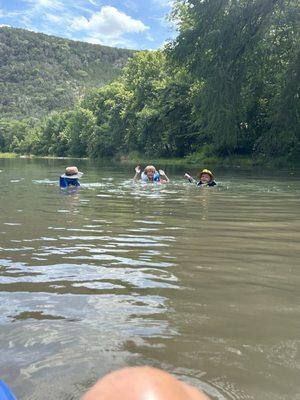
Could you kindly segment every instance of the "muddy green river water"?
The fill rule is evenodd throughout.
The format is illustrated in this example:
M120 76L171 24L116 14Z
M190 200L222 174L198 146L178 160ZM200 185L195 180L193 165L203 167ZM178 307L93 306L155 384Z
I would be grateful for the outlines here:
M90 161L77 161L77 166L85 173L80 191L60 192L57 181L66 164L66 160L0 160L0 378L7 382L20 400L78 399L100 376L120 367L146 364L164 369L204 390L213 399L300 400L300 188L299 173L286 171L237 170L216 170L217 188L200 189L183 180L184 172L196 173L196 169L165 168L172 181L166 185L132 184L133 168L128 166L96 164Z

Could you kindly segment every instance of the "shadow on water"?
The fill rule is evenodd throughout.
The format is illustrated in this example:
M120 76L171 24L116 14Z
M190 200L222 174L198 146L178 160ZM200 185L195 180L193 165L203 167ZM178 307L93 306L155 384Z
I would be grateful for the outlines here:
M85 159L76 163L85 173L80 190L61 192L57 186L57 178L65 166L65 160L0 160L1 208L0 231L0 335L1 351L0 374L23 400L47 398L76 399L99 377L110 371L124 366L149 364L165 369L203 389L214 399L266 399L281 400L298 397L299 353L299 306L295 301L299 287L299 231L297 221L300 187L294 176L290 176L282 183L282 177L255 171L233 173L219 170L218 179L222 184L217 188L200 190L182 180L183 169L173 169L173 182L168 185L152 185L134 184L128 179L132 174L131 168L93 164Z

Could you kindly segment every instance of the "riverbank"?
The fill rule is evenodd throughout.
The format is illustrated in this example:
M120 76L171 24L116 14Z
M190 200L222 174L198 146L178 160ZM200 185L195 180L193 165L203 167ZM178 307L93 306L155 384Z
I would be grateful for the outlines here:
M13 158L19 158L20 156L18 154L14 153L0 153L0 159Z
M130 154L108 159L102 158L103 161L132 165L145 164L153 164L159 166L184 166L188 165L195 166L235 168L251 168L255 167L274 168L282 168L291 169L300 168L300 160L293 160L293 162L284 158L265 159L261 158L255 159L248 156L234 155L225 157L211 156L204 156L200 153L195 153L185 157L179 158L174 157L170 158L151 158L151 157L136 153L130 153ZM88 157L68 157L48 156L26 155L22 155L15 153L0 153L0 159L15 158L66 160L89 160ZM95 159L95 161L99 161L99 159Z
M28 155L22 155L15 153L0 153L0 159L9 158L14 158L33 159L53 159L57 160L61 159L62 160L66 159L66 160L70 159L75 160L73 159L83 160L87 160L90 158L86 157L70 157L48 156L39 156L30 154Z
M132 154L126 156L122 156L116 161L126 164L149 164L170 166L168 165L177 166L185 166L187 165L201 167L211 167L238 168L249 169L255 167L272 168L295 169L300 169L300 161L294 160L292 162L284 158L265 159L261 158L255 159L249 156L234 155L225 157L211 156L204 156L198 153L193 154L182 158L155 158L145 157L144 155Z
M235 157L221 158L214 157L206 158L201 159L197 157L190 156L182 158L151 158L147 156L140 154L129 154L131 155L122 156L117 158L109 159L109 162L113 161L118 163L130 165L145 164L150 164L171 166L199 165L213 166L240 167L252 167L256 165L250 158ZM44 156L28 155L22 155L15 153L0 153L0 159L7 158L49 159L66 160L88 160L88 157L83 158L73 157ZM105 161L108 159L102 159Z

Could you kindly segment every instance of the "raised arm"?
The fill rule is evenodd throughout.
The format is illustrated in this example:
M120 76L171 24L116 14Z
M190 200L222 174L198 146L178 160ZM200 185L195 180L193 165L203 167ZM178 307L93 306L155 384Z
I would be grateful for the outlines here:
M141 172L140 166L136 166L135 169L135 174L133 178L134 181L137 181L139 178L139 176Z
M163 177L167 184L169 181L170 181L168 177L163 170L160 169L159 172L159 174Z
M191 183L196 183L196 181L193 177L186 173L185 173L184 177Z

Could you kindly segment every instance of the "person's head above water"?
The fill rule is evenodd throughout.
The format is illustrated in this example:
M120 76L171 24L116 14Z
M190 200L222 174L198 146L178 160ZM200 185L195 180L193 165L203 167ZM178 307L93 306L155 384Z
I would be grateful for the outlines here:
M83 173L77 170L79 169L75 166L68 166L70 167L66 167L65 174L64 173L63 177L71 179L80 179L82 177Z
M153 165L149 165L145 167L144 172L146 176L147 174L147 176L149 179L153 179L154 176L156 172L157 172L155 167Z
M149 165L145 167L142 173L141 174L141 169L139 165L138 164L135 168L135 174L133 178L134 182L140 179L144 182L166 183L169 182L169 179L165 173L162 169L156 170L156 169L153 165Z
M203 169L199 174L199 178L201 182L206 183L214 180L214 176L212 172L211 171L207 169Z
M134 367L127 368L110 373L96 383L85 395L81 400L169 400L210 400L207 396L194 387L178 380L168 373L158 369L150 367Z

